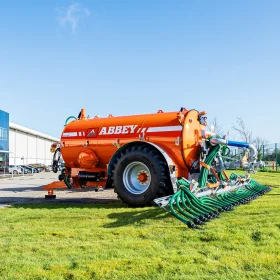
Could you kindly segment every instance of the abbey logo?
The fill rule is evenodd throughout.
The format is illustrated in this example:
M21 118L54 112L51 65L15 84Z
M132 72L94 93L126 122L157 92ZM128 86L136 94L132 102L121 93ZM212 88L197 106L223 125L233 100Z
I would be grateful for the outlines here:
M139 125L126 125L124 126L117 126L103 127L101 128L99 134L98 132L98 128L92 128L88 129L86 134L88 138L94 138L98 136L96 135L109 135L128 134L133 134L138 126Z
M138 125L127 125L125 126L118 126L102 127L99 133L99 135L108 135L125 134L130 134L134 133L135 130Z

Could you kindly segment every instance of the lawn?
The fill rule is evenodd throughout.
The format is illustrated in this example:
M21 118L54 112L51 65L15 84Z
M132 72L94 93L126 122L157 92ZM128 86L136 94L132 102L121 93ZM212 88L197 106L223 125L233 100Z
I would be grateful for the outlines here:
M280 279L280 174L260 172L252 177L262 183L273 187L272 191L246 205L239 206L233 211L221 214L221 218L209 221L202 231L189 229L182 223L168 213L156 207L137 209L129 208L120 203L100 204L74 204L21 205L0 209L0 279Z

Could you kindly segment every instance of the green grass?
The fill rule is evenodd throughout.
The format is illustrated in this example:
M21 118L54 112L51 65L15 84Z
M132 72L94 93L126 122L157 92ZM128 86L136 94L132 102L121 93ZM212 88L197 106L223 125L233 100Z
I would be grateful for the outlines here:
M274 168L270 167L266 167L262 169L259 169L260 172L274 172L280 172L280 168L278 165L277 171L276 170L275 166Z
M234 211L221 214L221 218L213 220L206 225L203 231L189 229L183 224L168 213L156 207L137 209L128 208L120 203L112 203L103 205L89 204L76 204L20 205L0 210L0 279L280 279L280 174L261 172L251 177L256 178L259 182L273 187L272 191L248 204L237 207Z

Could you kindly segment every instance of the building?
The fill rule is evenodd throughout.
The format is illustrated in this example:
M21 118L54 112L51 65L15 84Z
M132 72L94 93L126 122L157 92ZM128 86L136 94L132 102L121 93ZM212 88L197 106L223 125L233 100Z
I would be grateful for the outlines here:
M50 151L51 144L59 141L59 139L42 133L22 126L20 125L9 122L9 114L0 110L0 164L6 163L6 165L19 165L35 163L41 163L47 165L51 164L53 155Z
M6 112L0 110L0 167L9 163L9 114Z

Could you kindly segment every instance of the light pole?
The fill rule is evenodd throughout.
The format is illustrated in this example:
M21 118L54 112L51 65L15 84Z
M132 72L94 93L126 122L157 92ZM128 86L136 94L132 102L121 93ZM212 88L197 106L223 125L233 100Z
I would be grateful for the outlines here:
M276 161L276 173L278 170L278 162L277 164L278 160L278 154L277 143L275 143L275 147Z
M24 164L24 156L21 157L22 163L23 166ZM24 176L24 169L25 168L21 167L23 176Z

